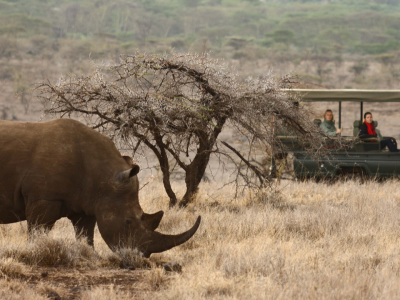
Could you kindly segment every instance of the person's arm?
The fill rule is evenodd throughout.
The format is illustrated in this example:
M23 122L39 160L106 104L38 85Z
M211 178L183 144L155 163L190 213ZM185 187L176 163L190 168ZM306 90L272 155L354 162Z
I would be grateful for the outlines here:
M366 124L364 122L360 127L359 137L362 138L373 138L378 136L376 135L370 135L368 132L368 128Z
M322 123L320 124L320 128L327 136L331 137L335 137L336 136L336 132L337 130L334 126L334 129L329 129L324 125L326 124Z
M330 137L336 137L337 136L336 132L337 130L336 129L333 131L334 130L326 132L326 135Z
M383 140L383 137L379 130L375 128L375 130L377 134L377 136L380 141Z

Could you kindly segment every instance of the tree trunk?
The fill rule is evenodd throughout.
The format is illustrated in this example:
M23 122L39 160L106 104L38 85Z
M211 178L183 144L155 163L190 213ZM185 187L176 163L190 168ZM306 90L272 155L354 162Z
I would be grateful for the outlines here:
M209 137L207 133L203 131L197 131L196 134L199 139L199 147L197 151L196 155L191 164L187 166L186 173L185 181L186 185L186 190L185 194L179 204L180 207L185 207L192 201L198 190L198 187L204 175L209 162L210 157L217 138L220 133L223 126L227 118L220 118L218 122L211 137Z
M185 184L186 182L186 190L185 194L179 204L180 207L186 207L191 201L192 203L193 198L197 193L199 184L204 175L210 158L211 152L207 151L208 152L198 153L192 162L188 167L186 171Z
M161 170L163 175L163 182L165 190L170 200L169 205L170 208L176 205L177 203L177 199L176 195L172 189L170 181L170 176L169 163L167 157L161 157L163 158L159 159L160 167Z
M168 157L165 147L165 145L162 140L162 138L158 130L155 130L152 132L158 148L158 149L147 140L144 140L145 144L155 153L157 157L159 162L160 168L163 174L163 182L165 190L170 199L169 206L170 208L174 207L177 203L177 198L171 186L170 179L170 171Z
M163 181L164 187L170 199L169 206L170 208L174 207L177 203L177 198L173 190L172 189L170 182L170 179L169 172L166 172L169 174L164 174L163 172Z

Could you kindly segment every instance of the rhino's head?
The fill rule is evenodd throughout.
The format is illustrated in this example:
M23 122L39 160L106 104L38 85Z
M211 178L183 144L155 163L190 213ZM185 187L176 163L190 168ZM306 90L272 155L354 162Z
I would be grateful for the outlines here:
M113 250L122 246L134 247L139 249L143 253L145 257L149 257L153 253L158 253L168 250L185 242L191 238L197 230L200 224L201 218L199 215L193 227L186 232L176 235L167 235L154 231L158 226L163 215L162 211L152 214L148 214L144 213L140 206L138 196L139 186L137 176L136 176L139 171L139 167L133 164L131 169L119 172L115 177L113 184L113 192L97 204L96 209L96 217L99 230L103 238L109 247Z

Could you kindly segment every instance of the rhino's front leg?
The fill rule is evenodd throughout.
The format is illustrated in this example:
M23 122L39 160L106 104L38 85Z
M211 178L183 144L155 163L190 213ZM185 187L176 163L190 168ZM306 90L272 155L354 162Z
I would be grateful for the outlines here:
M67 217L71 220L73 224L75 232L77 238L82 236L86 238L88 242L89 245L94 246L94 230L96 222L96 218L93 216L89 216L82 214L75 214Z
M32 233L33 229L45 229L46 231L50 231L54 225L56 221L62 217L61 213L62 203L61 201L37 200L35 201L28 201L26 208L26 217L28 225L28 233Z

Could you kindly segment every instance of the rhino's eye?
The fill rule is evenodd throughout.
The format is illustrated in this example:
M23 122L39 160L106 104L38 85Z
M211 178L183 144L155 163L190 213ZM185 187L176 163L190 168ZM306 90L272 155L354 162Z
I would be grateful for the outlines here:
M127 221L125 221L127 225L128 223L128 225L132 223L130 220L126 220Z

